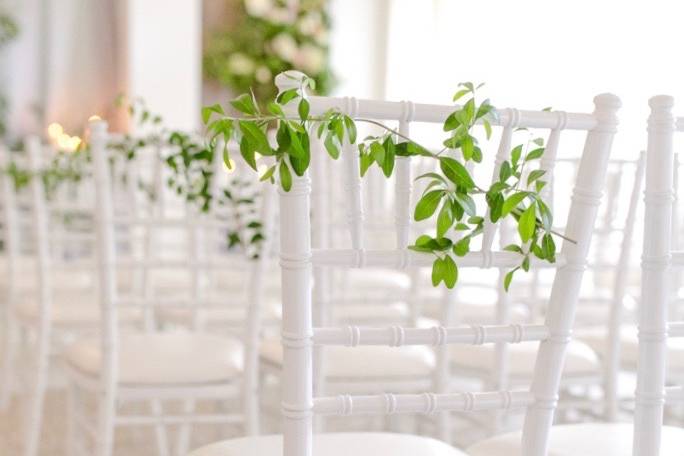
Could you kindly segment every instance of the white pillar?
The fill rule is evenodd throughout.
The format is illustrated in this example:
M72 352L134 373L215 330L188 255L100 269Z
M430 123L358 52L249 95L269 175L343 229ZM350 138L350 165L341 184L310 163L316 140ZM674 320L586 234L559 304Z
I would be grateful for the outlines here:
M197 129L200 123L201 97L201 33L202 27L201 2L184 0L127 0L126 22L128 81L129 95L143 97L152 111L161 115L168 127L189 130Z

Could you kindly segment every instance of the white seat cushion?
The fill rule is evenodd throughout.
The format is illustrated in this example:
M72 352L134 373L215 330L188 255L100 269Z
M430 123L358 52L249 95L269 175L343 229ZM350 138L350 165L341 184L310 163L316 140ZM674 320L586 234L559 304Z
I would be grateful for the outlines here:
M553 426L551 433L548 456L630 456L632 452L632 440L633 426L629 423L588 423L582 424ZM468 456L520 456L521 432L515 432L494 437L478 443L467 449ZM663 427L663 443L660 456L680 456L684 447L684 428Z
M101 313L97 298L90 292L67 291L57 291L53 294L52 311L52 322L57 325L72 326L95 324L99 322ZM28 322L36 322L40 316L40 310L34 295L22 297L15 307L18 319ZM140 309L122 308L119 312L119 318L121 322L129 323L141 320L143 314Z
M631 366L636 366L638 359L638 333L635 327L631 326L622 328L621 332L620 351L622 361ZM607 337L607 329L603 327L579 329L575 333L578 338L584 341L589 345L598 353L603 356L605 354L607 347L606 341ZM668 351L667 364L669 370L680 371L684 370L684 339L678 338L670 338L667 341Z
M212 323L227 324L234 323L244 327L247 316L247 306L226 306L224 307L215 307L198 309L200 320L204 323ZM191 322L192 314L192 309L188 307L168 307L160 306L157 310L157 315L160 320L165 322L186 325ZM280 301L269 300L263 306L261 314L262 323L266 322L270 323L275 322L280 320L282 315Z
M347 378L425 377L430 375L435 365L435 359L433 351L424 346L391 347L385 346L361 346L352 348L341 346L329 346L324 348L326 376L330 377ZM264 360L279 366L282 362L282 346L279 340L266 339L261 345L261 355Z
M461 367L478 371L490 372L495 364L495 345L490 343L485 345L455 345L450 348L451 359L456 368ZM573 376L584 375L596 375L599 371L599 359L595 352L587 345L574 339L567 347L564 374ZM511 375L517 377L530 377L534 370L539 343L535 341L509 345L509 367Z
M408 305L403 302L393 302L395 303L363 304L352 304L342 303L332 306L333 320L338 323L353 324L375 321L381 321L385 324L396 323L405 323L409 316Z
M126 384L179 384L217 382L232 378L242 371L242 345L238 340L198 333L172 332L173 333L122 334L119 343L119 382ZM68 347L64 356L70 365L85 374L97 376L100 370L102 358L99 339L85 339L77 342Z
M328 433L313 435L313 454L325 456L432 456L467 456L466 454L440 441L415 435L386 433ZM269 435L265 436L238 438L210 445L191 452L189 456L282 456L282 435Z

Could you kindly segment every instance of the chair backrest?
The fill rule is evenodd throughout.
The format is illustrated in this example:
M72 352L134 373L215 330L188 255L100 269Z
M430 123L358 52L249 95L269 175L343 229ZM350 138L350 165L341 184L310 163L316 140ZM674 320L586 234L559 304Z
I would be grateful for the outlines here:
M587 131L586 140L572 199L565 235L576 242L564 242L555 264L533 262L533 267L557 267L545 325L527 325L415 328L312 327L311 267L338 268L371 267L406 268L410 265L431 265L432 256L408 250L411 221L410 214L411 174L410 158L397 157L395 171L395 215L396 249L366 250L362 227L363 216L358 154L353 144L343 144L341 164L335 166L345 174L351 249L311 249L310 175L294 176L290 191L280 190L280 220L283 314L282 344L284 353L282 410L284 417L284 455L289 456L310 456L312 451L312 415L317 414L351 415L372 413L379 414L405 412L430 413L451 410L467 411L528 406L523 435L523 455L534 456L546 455L547 440L555 409L565 348L569 340L573 317L614 133L617 125L616 112L621 102L613 95L606 94L595 97L595 112L588 114L500 109L496 125L503 128L493 175L498 176L498 166L510 156L512 131L519 127L551 129L541 167L547 170L553 168L561 130L568 129ZM436 345L460 343L475 344L518 341L541 340L531 391L445 394L391 394L364 396L312 397L312 349L314 345L390 345ZM454 110L454 106L444 106L337 98L310 97L311 116L320 115L329 109L336 109L352 117L399 122L399 132L407 136L412 122L440 123ZM481 250L460 258L459 268L514 267L517 260L511 252L491 250L497 226L487 223ZM276 81L280 90L290 89L286 77Z
M649 102L651 110L648 122L648 140L646 160L644 234L642 261L642 288L638 321L639 331L639 350L633 455L638 456L660 455L660 447L664 405L666 401L680 400L684 397L682 387L665 387L666 381L667 337L684 337L684 322L668 322L668 310L671 293L669 286L671 277L670 269L684 267L684 252L673 250L672 242L673 188L675 169L673 144L675 132L684 132L684 118L675 118L672 112L674 101L673 97L661 95L651 98Z
M117 378L116 363L119 337L117 311L120 306L159 305L206 307L223 307L234 304L224 297L206 296L198 294L197 275L201 271L235 270L235 258L215 256L206 258L195 255L198 251L195 246L202 232L213 232L224 230L231 222L208 214L193 213L183 218L170 218L158 217L154 211L147 217L118 216L113 209L114 196L107 147L107 123L98 120L90 122L90 144L92 156L97 204L96 215L99 286L102 318L101 340L104 366L102 379L107 387L113 388ZM259 211L264 239L256 258L251 258L244 283L247 289L247 301L240 304L248 307L243 336L245 344L245 385L251 388L256 384L258 377L258 344L260 328L260 310L263 299L263 289L261 285L270 257L275 212L274 201L275 190L268 184L263 184ZM117 234L126 227L143 226L150 230L156 226L167 227L178 227L191 239L191 258L151 258L145 254L122 259L117 257ZM141 266L147 270L172 269L181 270L192 278L190 296L173 297L142 296L125 296L120 293L117 284L116 268L122 266L137 268ZM252 403L248 412L248 433L256 432L256 405ZM254 395L250 392L246 396L246 403Z

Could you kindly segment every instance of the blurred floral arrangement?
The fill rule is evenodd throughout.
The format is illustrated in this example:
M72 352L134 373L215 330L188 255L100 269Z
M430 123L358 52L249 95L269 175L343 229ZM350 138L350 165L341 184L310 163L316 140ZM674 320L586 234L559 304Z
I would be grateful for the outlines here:
M240 18L236 27L215 33L209 40L205 51L203 64L205 76L237 93L252 91L260 104L277 96L272 80L274 76L284 71L294 69L304 71L315 81L318 93L324 95L329 93L334 83L334 77L330 68L328 38L330 26L330 19L326 10L327 2L323 0L244 0L239 3Z
M10 15L3 11L0 11L0 51L8 44L15 39L19 32L18 25ZM6 118L8 107L8 102L4 93L0 92L0 137L4 137L7 129L6 122Z

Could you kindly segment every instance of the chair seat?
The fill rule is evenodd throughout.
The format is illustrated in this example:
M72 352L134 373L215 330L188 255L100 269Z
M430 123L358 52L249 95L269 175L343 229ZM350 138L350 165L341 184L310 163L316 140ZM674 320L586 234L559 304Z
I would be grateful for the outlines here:
M393 303L372 305L374 304L340 304L332 306L332 313L336 322L342 324L357 324L365 322L377 321L381 321L385 324L395 323L405 323L409 316L408 306L403 302L399 301Z
M628 456L632 454L632 439L633 427L631 423L589 423L585 424L562 425L553 427L551 432L548 456ZM468 456L521 456L520 450L521 432L513 432L494 437L478 443L467 449ZM681 455L684 447L684 429L665 426L662 431L663 442L660 456L670 456Z
M101 314L97 299L91 292L63 291L57 291L53 294L52 311L52 323L59 326L70 326L91 325L99 322ZM37 321L40 316L40 308L34 296L26 296L18 301L15 307L17 317L24 322L32 323ZM142 309L122 308L119 312L119 320L125 323L140 321L143 315Z
M452 363L459 368L464 368L477 371L490 372L495 364L495 345L490 343L485 345L455 345L451 347L450 352ZM600 366L598 356L588 345L576 340L569 342L566 354L564 374L574 376L595 375L600 372ZM509 344L509 364L510 374L515 377L530 377L533 373L538 350L538 342L533 341L516 344Z
M328 433L313 435L313 454L328 456L378 456L382 455L401 456L468 456L463 452L435 439L406 434L382 433ZM229 440L209 445L191 452L188 456L282 456L282 435L268 435L255 437L246 437Z
M119 381L123 384L136 384L155 385L217 382L233 378L242 371L242 346L238 340L205 334L180 332L170 333L122 334L119 341ZM99 339L85 339L76 342L67 348L64 356L70 366L87 375L97 376L100 371L102 358Z
M324 348L326 376L341 378L362 378L366 379L375 378L398 377L409 378L429 376L435 367L435 357L433 352L430 348L423 346L391 347L385 346L361 346L357 347L329 346ZM262 342L260 349L261 357L266 361L275 365L282 365L282 346L279 340L267 339Z
M639 352L638 347L638 335L636 327L626 327L621 330L620 352L622 361L627 364L633 366L637 364ZM576 336L590 346L603 357L607 349L607 328L603 327L596 327L594 328L585 328L576 331ZM669 338L667 341L668 352L667 359L667 365L669 370L678 371L684 371L684 339L678 338Z
M199 309L199 317L202 322L207 323L229 324L233 323L240 326L244 326L247 318L247 306L227 306L225 307L216 307ZM192 309L188 307L160 307L157 311L158 318L162 321L175 324L186 325L190 323L193 315ZM272 323L280 320L282 315L280 301L274 301L265 303L261 312L262 323Z

